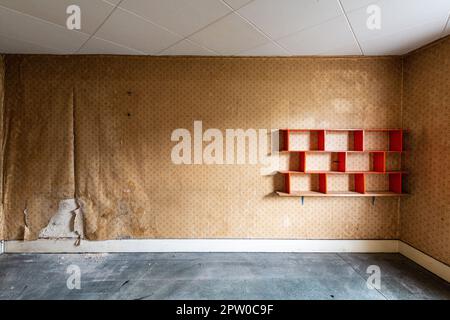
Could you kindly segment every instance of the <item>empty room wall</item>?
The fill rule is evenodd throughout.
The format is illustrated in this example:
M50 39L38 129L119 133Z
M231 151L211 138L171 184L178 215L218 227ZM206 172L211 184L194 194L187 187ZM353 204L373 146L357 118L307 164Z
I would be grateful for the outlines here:
M184 127L192 133L194 120L202 120L203 129L216 128L223 132L227 129L330 128L363 128L397 127L401 126L401 100L402 66L401 57L343 58L254 58L66 56L27 56L14 55L6 57L6 116L10 126L5 158L5 238L10 239L35 239L57 210L59 201L76 197L83 211L86 237L90 239L145 238L275 238L298 239L397 239L399 235L399 199L381 197L373 205L370 198L307 198L303 206L298 199L276 197L273 191L282 189L283 181L279 175L261 175L262 164L204 165L177 165L171 162L171 152L176 142L170 140L173 130ZM286 158L281 158L281 168L286 165Z
M4 151L3 153L4 139L4 102L3 104L4 98L4 83L5 77L4 79L5 72L4 63L4 59L3 55L0 55L0 177L3 181L3 159ZM4 239L3 231L4 227L3 214L3 183L1 180L0 185L0 239Z
M443 40L412 53L404 58L404 92L403 115L403 127L411 129L410 140L410 153L406 158L406 167L412 172L409 183L411 196L402 200L401 207L401 240L445 263L450 266L450 173L449 169L450 155L450 132L449 128L450 114L450 36Z

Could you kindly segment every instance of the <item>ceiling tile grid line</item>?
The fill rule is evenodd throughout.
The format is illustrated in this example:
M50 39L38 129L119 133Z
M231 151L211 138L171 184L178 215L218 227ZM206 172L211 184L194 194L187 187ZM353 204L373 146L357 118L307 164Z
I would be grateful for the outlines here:
M361 55L365 56L364 55L364 52L358 39L350 22L346 12L342 4L341 0L336 0L338 3L346 20L346 21L354 39L360 51Z
M194 35L202 31L212 25L232 14L237 13L236 11L254 1L255 0L252 0L239 7L236 9L234 8L224 0L218 0L231 10L225 15L214 20L197 30L190 34L185 36L184 38L178 41L166 48L157 53L159 55L173 47L186 40L190 41L199 46L205 49L213 52L218 55L220 55L220 53L213 49L206 46L191 38Z
M290 32L285 32L280 36L272 36L266 32L265 32L263 27L256 22L251 19L252 14L249 14L249 5L252 4L255 6L262 2L268 2L271 4L268 0L255 0L240 8L238 12L241 16L252 24L259 30L268 37L271 41L290 55L296 55L296 52L291 50L281 43L286 39L299 34L303 32L309 32L314 29L318 27L326 25L327 23L335 21L338 17L343 17L344 15L343 11L339 4L338 0L332 1L327 2L330 7L334 7L330 4L334 3L335 10L330 10L326 15L320 14L321 18L319 20L315 19L309 20L309 23L303 25L302 27L290 30ZM265 22L273 25L273 23L277 20L269 19L270 20ZM315 8L317 15L317 11L320 12L319 8ZM351 27L348 31L349 35L351 34ZM269 16L277 13L271 12ZM245 13L251 17L241 14ZM362 50L358 49L360 55ZM285 14L285 12L281 12L281 14ZM357 46L357 41L355 43Z
M155 22L132 11L124 8L119 5L127 0L121 0L119 4L117 4L117 9L124 11L137 17L156 26L157 27L167 31L178 36L179 38L178 40L155 53L155 55L160 55L164 52L175 46L176 46L186 40L187 40L202 48L215 54L220 55L220 53L197 42L189 38L194 34L213 24L227 16L233 13L235 11L229 5L221 0L218 0L232 10L226 14L218 18L197 30L191 34L184 36Z
M447 29L450 29L450 12L447 19L447 20L445 24L441 33L441 37L445 36L446 34Z
M74 53L79 53L88 42L88 41L92 39L95 35L114 12L118 7L123 0L119 0L114 6L114 7L111 11L89 37ZM113 44L118 45L123 47L124 46L107 40L103 39L102 40L113 43ZM107 1L104 2L106 2L112 5L114 5L113 4Z
M16 15L25 17L32 22L36 22L54 28L59 31L69 31L62 26L55 23L23 12L19 11L0 5L0 9L2 9L6 11ZM24 39L20 39L9 35L3 34L2 30L0 30L0 34L10 39L11 39L35 45L39 47L45 47L56 50L60 50L60 48L55 47L38 43ZM89 34L78 30L73 30L77 35L83 35L89 38Z
M58 54L74 54L78 53L89 40L94 37L95 33L113 12L115 8L113 8L117 5L107 1L101 0L106 3L112 7L111 11L105 18L97 27L93 33L86 32L77 30L70 30L70 31L63 26L59 24L37 16L29 14L25 12L14 9L0 4L0 8L12 12L14 12L19 15L24 16L31 20L39 21L55 28L62 31L63 30L69 32L74 32L78 34L82 34L88 37L82 44L80 47L76 48L72 51L67 52L63 51L59 48L30 41L28 41L25 39L20 39L6 35L4 35L0 30L0 34L4 38L9 39L18 43L27 44L34 46L38 51L42 48L54 52L54 51ZM108 42L115 46L124 48L125 49L137 51L133 49L126 47L120 44L116 43L103 39L100 39L103 41ZM145 54L145 52L137 52L141 54ZM46 53L44 52L36 52L39 53ZM124 0L120 0L119 3L122 1Z
M186 41L191 43L196 46L200 47L202 49L210 52L216 55L220 55L220 53L201 44L187 37L178 41L164 49L155 54L158 55L165 55L165 52L170 51L170 50Z
M285 47L278 43L256 25L251 21L244 17L236 11L235 14L245 21L254 28L267 38L269 41L267 42L271 42L273 43L288 54L292 55L292 53L287 49ZM239 52L238 51L238 55L240 52L248 51L247 50L243 50ZM254 47L249 49L248 50L250 50L252 49L256 47Z

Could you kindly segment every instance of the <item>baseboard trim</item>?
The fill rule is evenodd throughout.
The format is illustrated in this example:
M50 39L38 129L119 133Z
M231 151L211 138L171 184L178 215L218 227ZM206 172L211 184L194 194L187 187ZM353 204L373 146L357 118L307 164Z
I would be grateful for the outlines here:
M420 265L429 271L435 274L450 283L450 266L447 265L420 251L406 243L402 241L399 241L399 253L410 259L416 263Z
M74 245L75 239L48 240L46 239L41 239L34 241L5 241L5 252L10 253L79 253L118 252L390 252L398 252L398 240L305 240L251 239L140 239L118 240L94 241L82 240L78 247Z

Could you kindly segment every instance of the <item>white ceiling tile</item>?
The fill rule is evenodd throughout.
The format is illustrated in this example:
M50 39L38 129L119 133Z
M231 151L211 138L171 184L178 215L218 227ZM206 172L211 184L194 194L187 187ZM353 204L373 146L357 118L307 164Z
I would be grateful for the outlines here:
M252 1L253 0L224 0L224 2L225 2L235 10L236 10L242 7Z
M236 11L240 14L254 23L259 28L273 39L275 39L292 34L300 30L319 24L334 17L339 16L342 12L337 0L323 0L319 1L315 0L279 0L275 1L271 0L256 0Z
M76 51L89 37L88 35L77 31L73 31L57 25L20 13L16 11L0 7L0 33L10 38L22 41L36 44L42 47L54 48L65 53L71 53Z
M63 54L64 52L56 49L48 48L43 47L32 43L22 41L15 39L13 39L0 35L0 53L5 54Z
M77 5L80 7L81 15L81 32L92 34L111 12L114 8L112 5L100 0L26 0L0 0L0 5L53 23L66 27L66 21L69 15L65 12L69 5Z
M181 37L135 15L131 13L117 8L102 26L96 34L97 37L137 50L150 54L155 54L182 39Z
M184 40L159 53L162 55L216 55L214 52L200 46L187 39Z
M269 42L265 44L245 51L238 54L240 56L286 56L290 55L287 51L283 49L279 46L272 42Z
M129 55L143 55L146 53L126 47L109 41L94 37L92 37L76 54L106 54Z
M366 11L366 7L347 13L350 22L357 38L365 54L371 54L375 52L382 54L382 52L401 52L407 49L398 49L408 45L402 38L409 39L412 48L423 41L427 34L433 39L436 32L441 33L447 20L450 10L450 0L435 0L431 1L417 0L381 0L376 4L380 7L381 17L381 28L372 30L367 27L366 23L369 15ZM377 43L388 51L373 50L373 45L370 43ZM423 31L420 31L421 25L429 24ZM436 28L432 31L430 28Z
M234 13L225 17L190 37L194 41L202 45L203 46L225 55L232 55L252 48L270 41L265 36L244 20Z
M366 8L370 5L373 4L375 4L381 0L340 0L345 11L348 12L356 9L363 8L363 7ZM394 1L396 0L392 0Z
M348 55L359 55L360 53L358 45L354 39L350 29L344 16L340 16L340 17L333 19L322 24L299 32L276 41L279 43L293 54L296 55L320 55L325 54Z
M187 36L191 34L212 22L227 14L232 11L224 4L218 0L129 0L124 0L119 7L126 9L155 23L183 36Z
M407 29L402 32L397 32L384 36L377 37L359 41L364 50L365 55L399 55L407 53L424 45L440 38L442 31L442 23L437 21L433 21Z

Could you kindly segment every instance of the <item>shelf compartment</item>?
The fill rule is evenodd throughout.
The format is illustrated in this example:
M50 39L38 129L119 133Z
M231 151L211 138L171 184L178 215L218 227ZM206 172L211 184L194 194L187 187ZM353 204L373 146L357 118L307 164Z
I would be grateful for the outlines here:
M364 151L364 131L355 129L353 130L325 129L325 134L325 150L337 152L341 151Z
M403 141L404 129L365 129L365 145L364 150L387 150L393 152L399 152L403 151Z
M281 150L286 152L287 151L291 152L302 151L325 151L325 130L317 129L281 129L281 135L283 138L283 146Z
M289 194L294 193L311 191L312 192L317 192L326 193L327 189L326 173L316 174L307 174L300 172L284 171L280 171L281 174L283 174L285 183L284 192Z
M402 154L397 152L388 152L390 153L386 153L386 171L396 171L401 170L402 166Z
M370 153L359 152L357 153L347 153L346 166L346 171L353 171L357 172L366 171L371 171L370 158Z
M327 175L328 183L327 193L335 193L350 192L365 193L365 177L364 173L346 174L331 174Z
M401 172L390 172L383 175L366 175L367 180L366 187L366 193L381 192L389 192L393 193L400 194L404 193L403 180L402 178L405 173Z

